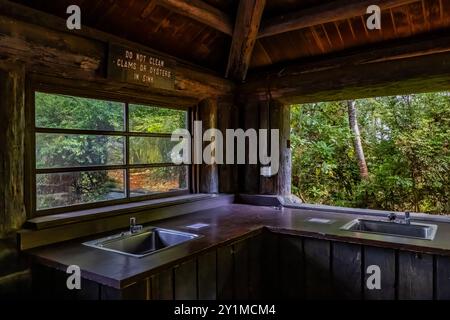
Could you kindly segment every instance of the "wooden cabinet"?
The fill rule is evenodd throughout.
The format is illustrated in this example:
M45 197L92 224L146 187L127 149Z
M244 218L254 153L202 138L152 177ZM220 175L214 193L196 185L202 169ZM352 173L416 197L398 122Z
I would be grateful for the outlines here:
M193 299L214 300L281 299L285 300L312 299L364 299L368 300L421 299L450 299L450 257L438 256L420 253L291 235L277 234L266 231L258 235L215 248L161 271L120 290L83 279L82 290L69 291L66 287L67 273L40 266L34 268L34 287L38 297L65 299L120 299L189 300ZM373 265L379 272L379 289L367 286L373 279Z

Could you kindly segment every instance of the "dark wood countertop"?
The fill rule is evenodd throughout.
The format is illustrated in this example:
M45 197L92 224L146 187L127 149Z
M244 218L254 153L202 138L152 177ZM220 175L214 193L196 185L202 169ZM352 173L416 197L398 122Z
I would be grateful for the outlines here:
M450 223L434 222L439 227L434 241L404 238L340 230L341 226L358 217L366 217L360 215L287 208L277 210L276 208L238 204L232 204L212 209L205 210L153 223L150 225L201 234L203 237L162 251L158 253L141 258L136 258L81 245L85 241L102 237L98 235L38 248L27 251L37 262L65 271L68 265L77 265L81 268L83 277L115 288L123 288L158 271L199 254L210 248L227 243L259 233L265 228L273 232L378 246L407 250L433 254L450 255ZM305 220L311 218L320 218L331 219L333 223L325 224L313 223ZM198 230L193 230L185 227L195 223L207 223L208 227ZM377 219L372 216L367 219Z

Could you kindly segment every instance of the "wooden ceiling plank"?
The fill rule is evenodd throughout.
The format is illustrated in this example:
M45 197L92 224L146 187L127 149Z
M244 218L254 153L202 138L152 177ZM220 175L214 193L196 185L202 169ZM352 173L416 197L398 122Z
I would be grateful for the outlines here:
M317 45L322 53L325 53L326 51L322 43L322 42L317 33L314 26L310 28L312 32L312 34Z
M321 27L326 37L330 48L334 47L333 46L327 31L326 30L325 26L323 25L325 24L321 24Z
M347 19L347 22L349 26L350 30L352 34L353 39L357 39L355 32L353 28L352 21L351 23L350 19Z
M157 4L167 8L173 11L178 14L182 15L187 16L197 21L209 26L226 34L231 35L233 34L233 28L230 17L224 13L212 6L207 4L200 0L155 0Z
M348 19L366 14L367 7L371 5L377 5L383 10L416 2L420 0L362 0L343 1L338 0L319 6L313 7L296 12L276 17L262 23L261 30L257 38L267 37L316 25Z
M262 15L266 1L264 0L246 0L241 2L240 0L233 35L226 73L226 77L239 81L244 81L246 76L259 28Z
M394 33L396 37L397 35L397 31L394 15L392 9L389 9L392 22Z
M144 8L141 14L141 18L144 19L145 19L149 16L150 16L152 12L155 8L157 4L157 0L149 0L147 4Z

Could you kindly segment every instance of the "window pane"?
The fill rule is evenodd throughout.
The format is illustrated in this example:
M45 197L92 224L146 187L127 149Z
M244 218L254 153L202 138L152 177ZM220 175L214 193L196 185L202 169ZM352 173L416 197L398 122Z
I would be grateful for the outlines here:
M36 92L35 97L35 103L36 117L35 121L36 127L47 128L74 129L87 130L124 131L124 104L122 103L70 96L51 94Z
M102 170L100 171L88 171L61 173L43 174L36 175L37 205L37 210L40 210L73 205L125 198L126 197L125 188L125 170Z
M88 166L111 165L120 165L124 164L124 153L125 137L94 135L53 134L45 133L36 133L36 168L40 169L47 168Z
M160 133L172 133L175 129L182 128L186 128L186 123L187 113L186 111L140 105L130 104L129 107L129 119L130 131L135 132Z
M173 141L169 138L159 137L130 137L129 141L130 147L130 164L143 164L166 163L172 163L171 156L172 150L175 145L179 143L179 141Z
M132 197L141 196L146 195L187 189L187 166L175 166L171 167L160 167L140 169L130 169L130 193Z

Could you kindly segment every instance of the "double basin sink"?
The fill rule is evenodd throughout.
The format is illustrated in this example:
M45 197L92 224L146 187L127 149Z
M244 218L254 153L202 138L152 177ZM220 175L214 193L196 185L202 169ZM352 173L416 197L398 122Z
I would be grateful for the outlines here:
M201 235L154 227L147 227L134 232L130 231L90 241L83 243L84 245L129 256L140 258L187 242L201 237ZM437 225L411 222L407 223L392 222L378 220L360 219L354 219L339 229L355 233L367 233L406 238L411 238L425 240L433 240L437 231Z

